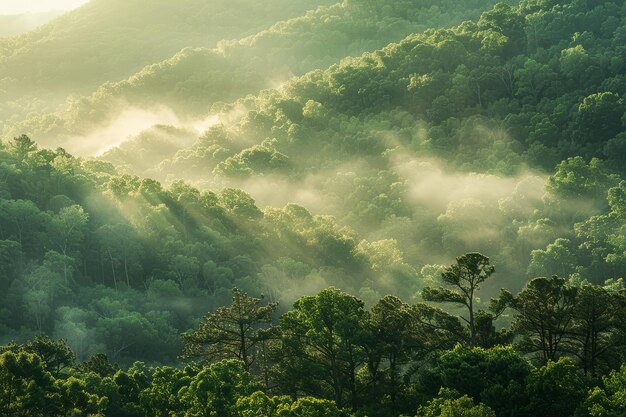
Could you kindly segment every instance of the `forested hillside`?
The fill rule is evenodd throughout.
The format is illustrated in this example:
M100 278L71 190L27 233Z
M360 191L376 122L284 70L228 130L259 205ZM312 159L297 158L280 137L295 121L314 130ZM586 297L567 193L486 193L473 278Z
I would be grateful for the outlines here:
M518 3L384 0L232 2L160 2L95 0L33 32L0 42L0 107L16 117L6 122L0 148L0 416L350 417L620 417L626 414L626 288L626 4L620 0L522 0ZM53 112L71 90L81 94ZM51 66L28 66L34 58Z
M0 232L3 266L2 295L2 332L5 338L19 337L43 332L67 339L81 357L104 350L118 360L142 358L157 361L174 361L178 352L177 334L188 328L200 313L227 302L233 285L287 304L303 293L312 293L332 284L367 294L373 291L370 286L383 287L385 293L409 284L412 289L418 284L393 241L366 242L328 216L313 216L303 207L291 204L281 208L259 209L251 198L241 190L225 189L217 193L198 190L181 181L166 189L153 180L117 175L115 166L94 160L80 161L62 151L39 150L29 138L22 136L2 148L2 191Z
M33 31L11 38L0 39L0 119L17 121L34 111L53 110L71 94L87 94L104 82L116 82L131 75L143 67L171 56L185 47L213 47L219 40L235 38L255 33L279 20L297 16L318 5L331 3L323 0L301 0L295 1L273 0L262 3L252 3L245 1L218 1L181 0L174 2L162 0L93 0Z
M438 3L435 7L429 2L395 1L389 4L354 0L312 10L302 16L279 22L269 28L242 39L221 41L216 48L185 48L172 57L157 64L147 66L124 81L104 84L91 95L78 98L72 97L61 111L33 116L13 126L7 126L10 135L27 131L37 136L40 143L77 149L83 154L97 154L100 149L88 144L99 141L89 133L124 123L124 113L136 108L147 109L162 115L164 111L171 112L168 123L189 124L206 117L211 105L221 102L230 102L263 89L276 87L295 75L301 75L311 70L325 68L347 56L355 56L400 40L409 34L430 27L450 26L470 17L477 17L490 1L480 0ZM116 129L113 135L121 136L115 142L120 142L130 134L122 129Z
M625 5L609 2L591 6L584 2L560 4L523 2L517 9L502 4L483 14L477 22L467 22L451 30L431 30L362 57L347 60L324 71L314 71L276 90L223 107L222 122L209 129L193 146L158 164L155 175L163 179L181 176L205 185L242 187L267 204L297 201L312 209L333 214L368 237L394 238L408 257L419 264L438 262L473 249L490 254L506 271L508 284L523 285L525 274L552 273L546 262L561 263L560 274L579 273L584 279L600 281L617 276L622 272L621 249L612 245L581 244L592 237L608 240L587 229L611 212L606 192L619 184L624 168L624 45L618 20L624 19ZM128 166L135 166L134 148L129 146ZM119 164L123 149L111 153ZM550 257L568 254L566 258L550 261Z
M244 113L232 122L208 132L189 152L182 152L173 162L181 159L181 167L195 168L194 151L201 155L205 149L213 145L211 138L226 129L234 133L233 142L248 142L257 146L266 138L278 140L275 147L288 157L302 152L308 145L318 151L316 157L297 168L307 172L328 160L342 162L359 154L377 157L396 144L405 146L415 154L445 157L448 162L469 169L511 174L523 163L551 170L560 160L573 156L606 158L614 168L621 168L611 149L619 144L618 134L622 131L623 101L624 44L618 21L624 18L624 6L606 1L589 11L586 4L512 8L501 4L475 22L466 22L451 30L434 30L410 36L403 41L359 58L349 59L324 71L313 71L278 90L270 90L256 98L248 98L224 108L224 112ZM203 160L201 166L214 168L229 157L232 163L251 148L247 147L217 161ZM247 166L243 160L237 167L241 175L262 174L264 167ZM470 132L477 124L487 131L486 139L472 138ZM370 133L351 147L345 137L358 136L358 131ZM218 171L232 174L226 162ZM417 127L408 132L401 122ZM373 137L378 130L383 138ZM386 121L376 124L377 117ZM385 134L394 138L385 141Z

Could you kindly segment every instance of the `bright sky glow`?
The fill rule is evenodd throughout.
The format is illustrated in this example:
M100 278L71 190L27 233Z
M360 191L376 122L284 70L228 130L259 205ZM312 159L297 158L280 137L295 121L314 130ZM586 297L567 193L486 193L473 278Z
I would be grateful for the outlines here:
M69 10L75 8L88 1L89 0L0 0L0 15L8 15L26 13L30 12L33 13L44 12L54 10Z

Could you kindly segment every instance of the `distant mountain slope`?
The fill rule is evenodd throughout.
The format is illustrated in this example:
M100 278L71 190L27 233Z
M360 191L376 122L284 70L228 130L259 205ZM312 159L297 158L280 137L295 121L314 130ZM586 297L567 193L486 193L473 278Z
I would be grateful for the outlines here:
M48 22L63 13L62 11L49 11L51 12L33 13L28 13L13 15L0 15L0 37L14 36L34 29Z
M301 14L305 11L331 1L319 0L271 0L260 2L245 0L131 0L94 0L31 32L0 41L0 118L9 117L19 108L53 107L69 93L84 93L107 81L123 79L146 65L163 60L186 46L213 46L220 39L236 38L257 32L277 21ZM19 105L7 103L17 100Z
M91 96L71 101L65 110L52 115L35 116L11 129L8 136L29 132L41 143L54 146L61 145L75 152L80 152L67 138L89 134L95 128L99 129L114 121L127 107L152 108L164 106L173 111L181 118L194 118L206 113L211 104L218 102L230 102L265 88L276 87L295 75L301 75L313 69L325 68L347 56L359 55L365 51L378 49L393 41L398 41L408 34L431 27L443 27L458 23L466 18L478 17L483 10L493 4L493 0L473 0L460 3L448 0L434 4L432 0L418 2L401 0L376 3L358 0L323 6L302 16L280 22L265 30L240 40L222 41L217 48L186 48L168 60L146 67L125 81L103 85ZM124 138L112 139L113 145Z

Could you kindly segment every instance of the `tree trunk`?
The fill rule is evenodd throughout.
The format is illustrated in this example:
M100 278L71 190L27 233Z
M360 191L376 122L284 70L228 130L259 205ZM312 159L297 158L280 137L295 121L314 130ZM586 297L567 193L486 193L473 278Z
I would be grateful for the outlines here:
M124 267L126 280L128 288L132 287L130 285L128 270L127 265L127 259L125 255L124 260Z
M475 346L476 342L475 341L475 326L474 321L473 300L473 292L474 294L473 288L470 292L469 303L468 307L469 313L469 320L470 340L470 344L471 346Z
M240 339L240 350L241 358L244 364L245 369L249 371L248 355L245 336L244 328L244 324L241 322L239 323Z
M112 277L113 275L114 286L116 291L118 290L117 281L115 271L114 260L110 252L109 251L109 256L111 263Z
M391 354L389 359L390 363L390 382L391 386L390 393L390 397L392 405L392 408L395 412L396 408L396 402L397 397L396 393L397 389L397 369L396 358L394 354Z
M331 378L333 383L333 387L335 398L335 403L337 407L342 408L342 394L337 373L337 368L336 359L332 353L331 355Z

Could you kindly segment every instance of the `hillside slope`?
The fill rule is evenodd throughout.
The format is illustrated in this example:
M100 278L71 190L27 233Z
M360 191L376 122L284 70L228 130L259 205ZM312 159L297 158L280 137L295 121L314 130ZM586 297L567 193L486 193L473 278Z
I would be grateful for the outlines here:
M75 152L83 153L89 133L115 123L117 118L130 107L157 111L165 107L181 119L186 120L205 116L212 103L230 102L263 89L275 87L293 77L314 69L325 68L347 56L359 55L365 51L378 49L411 33L431 27L444 27L458 23L466 18L478 17L480 12L494 3L490 0L474 0L461 3L449 1L435 5L430 1L414 2L399 0L379 4L358 0L321 7L298 17L280 22L267 29L242 39L220 42L217 48L186 48L167 60L146 67L126 80L115 83L106 83L91 95L71 100L64 110L51 114L38 115L8 128L7 136L15 136L27 131L37 136L38 142L51 146L63 146ZM135 132L129 132L123 137L110 140L114 145ZM67 138L75 138L75 144Z
M282 87L222 108L221 122L207 131L194 145L157 165L151 173L161 179L184 177L204 187L243 187L263 204L279 205L295 201L319 212L332 213L367 236L393 237L410 256L428 264L444 253L448 256L474 249L489 253L502 264L511 266L511 281L526 274L529 256L513 256L546 247L555 237L574 238L574 224L607 209L606 190L616 184L614 173L624 174L626 89L625 4L609 1L598 4L523 1L518 8L499 4L476 20L448 30L429 30L359 58L349 59L324 71L314 71ZM563 194L586 202L570 206L554 206L554 199L544 197L545 172L551 172L562 160ZM513 188L528 201L513 208L504 202ZM593 186L565 185L583 178ZM132 152L125 153L132 167ZM589 260L581 260L581 271Z
M207 169L224 178L248 177L268 173L273 167L244 157L260 147L269 148L295 160L284 168L283 174L296 177L313 170L341 164L353 157L370 157L386 160L385 152L400 146L416 153L442 157L468 169L500 173L512 173L524 163L549 170L566 157L577 156L606 158L617 170L623 167L613 150L620 146L625 106L622 97L626 92L626 48L624 41L626 7L620 2L608 1L594 7L571 2L553 5L524 2L517 8L500 4L486 12L475 22L466 22L452 29L432 30L410 36L375 52L344 60L326 70L313 71L276 89L222 107L223 123L210 131L193 146L161 168L208 180ZM215 146L223 148L218 156L207 156L206 150ZM482 126L484 131L472 132Z
M116 81L127 77L146 65L163 60L185 47L212 47L220 39L236 38L257 32L277 21L299 15L320 4L325 4L324 0L272 0L261 3L246 0L224 1L183 0L174 2L163 0L93 0L88 3L31 32L15 37L0 40L0 103L0 118L5 119L37 108L53 109L71 93L87 93L106 81Z

